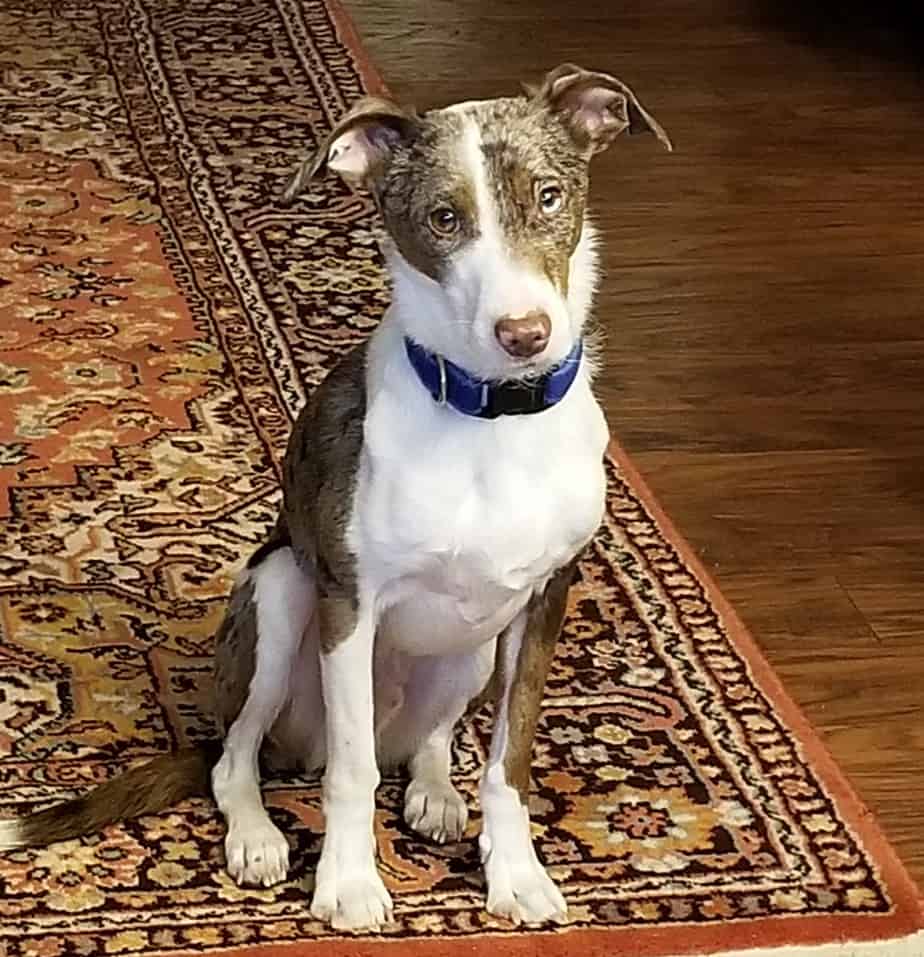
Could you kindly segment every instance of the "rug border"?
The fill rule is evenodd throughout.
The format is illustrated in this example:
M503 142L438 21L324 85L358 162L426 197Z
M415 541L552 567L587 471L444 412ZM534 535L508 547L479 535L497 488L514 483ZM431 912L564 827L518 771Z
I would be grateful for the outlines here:
M617 440L611 437L608 455L640 499L666 539L672 543L704 589L711 603L723 621L733 644L748 662L755 683L779 712L799 743L822 784L826 787L846 822L861 838L865 846L872 852L898 908L906 905L917 921L913 929L924 929L924 897L871 811L856 791L812 724L784 686L763 651L689 543L663 509L647 483Z
M596 940L590 943L572 933L561 936L568 946L549 951L547 934L539 933L515 938L493 935L461 939L369 939L343 937L283 944L249 945L243 948L224 948L206 952L224 957L380 957L384 953L394 957L477 957L483 947L491 947L504 957L548 957L552 954L568 957L614 957L617 953L632 957L655 957L655 953L646 948L633 950L613 951L618 942L599 940L604 934L595 933ZM847 940L817 944L782 945L768 948L755 941L741 949L698 952L704 957L924 957L924 930L902 937L859 942ZM144 951L145 957L177 957L177 951ZM667 953L659 950L656 957L690 957L691 951ZM201 957L202 951L182 952L181 957ZM457 946L465 940L469 941L463 949Z
M327 9L336 32L344 46L353 58L362 86L366 93L378 95L389 95L389 90L381 74L369 55L350 15L340 0L322 0Z

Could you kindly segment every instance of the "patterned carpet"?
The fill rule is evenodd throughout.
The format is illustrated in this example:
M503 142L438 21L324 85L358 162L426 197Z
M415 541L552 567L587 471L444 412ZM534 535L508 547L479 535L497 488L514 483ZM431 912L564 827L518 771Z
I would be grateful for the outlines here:
M374 75L363 63L343 16L319 0L98 0L36 0L0 10L0 514L0 813L12 814L77 793L129 763L210 736L210 643L234 574L274 518L280 460L291 421L311 388L341 353L371 330L387 299L370 206L330 181L287 212L273 202L289 170ZM221 821L210 801L193 802L77 842L0 855L0 953L5 955L238 954L688 954L852 939L892 941L880 949L834 949L829 954L922 954L924 943L907 938L922 924L917 893L738 625L617 449L606 523L580 569L537 743L532 808L540 851L570 903L570 925L556 933L526 934L485 916L475 813L465 842L439 849L418 839L401 821L401 780L382 783L378 821L385 878L396 900L396 924L379 938L332 939L307 913L306 896L318 855L321 823L317 782L284 777L270 782L268 803L293 845L292 879L273 890L240 889L223 873ZM480 713L457 741L457 783L474 801L490 718Z

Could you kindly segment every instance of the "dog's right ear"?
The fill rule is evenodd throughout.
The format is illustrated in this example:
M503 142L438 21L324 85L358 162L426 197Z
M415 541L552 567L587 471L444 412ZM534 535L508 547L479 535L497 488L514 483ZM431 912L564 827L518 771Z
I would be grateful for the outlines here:
M395 147L412 135L416 125L416 117L389 100L378 97L365 97L355 104L341 119L314 155L306 158L292 177L280 200L283 205L290 205L316 175L326 169L337 173L348 184L355 187L367 187L386 166Z

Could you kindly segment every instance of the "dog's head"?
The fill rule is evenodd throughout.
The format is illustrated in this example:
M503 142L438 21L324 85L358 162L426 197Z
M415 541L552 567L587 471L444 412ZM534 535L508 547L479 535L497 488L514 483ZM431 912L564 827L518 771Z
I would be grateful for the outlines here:
M304 162L283 197L291 202L313 176L326 168L354 186L372 191L390 238L388 254L395 285L396 312L405 332L423 345L486 378L514 378L538 373L567 356L579 335L595 282L592 237L584 220L590 156L607 148L621 133L652 133L669 149L668 136L625 84L610 76L565 63L547 75L542 85L518 97L463 103L417 115L388 100L372 97L361 100L340 120L317 154Z

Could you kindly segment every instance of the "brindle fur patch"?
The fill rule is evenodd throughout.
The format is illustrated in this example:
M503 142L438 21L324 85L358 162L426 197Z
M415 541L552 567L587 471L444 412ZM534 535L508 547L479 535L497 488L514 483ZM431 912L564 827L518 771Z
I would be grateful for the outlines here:
M243 707L246 701L256 664L256 648L258 635L253 583L245 579L242 583L235 585L223 620L216 635L213 667L214 711L219 732L224 737Z
M344 358L319 385L295 423L284 460L283 505L280 523L285 527L297 559L315 570L319 597L345 602L355 611L357 605L356 560L346 541L346 533L352 516L362 444L366 401L365 381L367 346L363 342ZM322 626L321 642L323 650L329 650L347 635L335 628L329 635Z
M575 567L573 563L559 570L548 584L542 595L534 596L528 607L528 620L511 683L508 706L508 734L504 765L506 782L516 788L524 805L528 803L532 747L548 671L550 667L566 610L567 597Z
M424 113L418 120L415 137L397 148L376 193L387 231L406 260L430 278L439 281L453 253L478 236L477 212L473 185L465 168L461 148L465 124L461 116L442 111ZM459 218L459 229L451 236L443 237L429 227L429 215L440 206L452 207Z
M480 104L476 116L480 131L489 185L507 247L517 259L544 273L562 294L567 294L570 258L581 236L588 184L587 162L575 145L560 116L551 113L542 105L524 98L507 98ZM538 194L540 187L547 184L557 185L562 190L562 206L553 213L545 213L539 205Z
M345 596L334 594L326 594L319 599L318 610L320 642L322 652L328 653L349 637L355 629L358 617L356 602Z
M266 543L258 548L246 565L253 570L277 548L292 546L296 559L314 570L321 601L332 600L355 610L357 604L355 560L345 540L351 515L363 435L366 347L365 342L349 353L319 385L296 420L289 440L283 467L283 506ZM216 638L214 666L215 714L221 732L224 736L244 705L255 668L258 633L253 584L245 578L234 590ZM332 628L322 628L322 648L329 650L350 633L335 623L346 619L336 616Z

